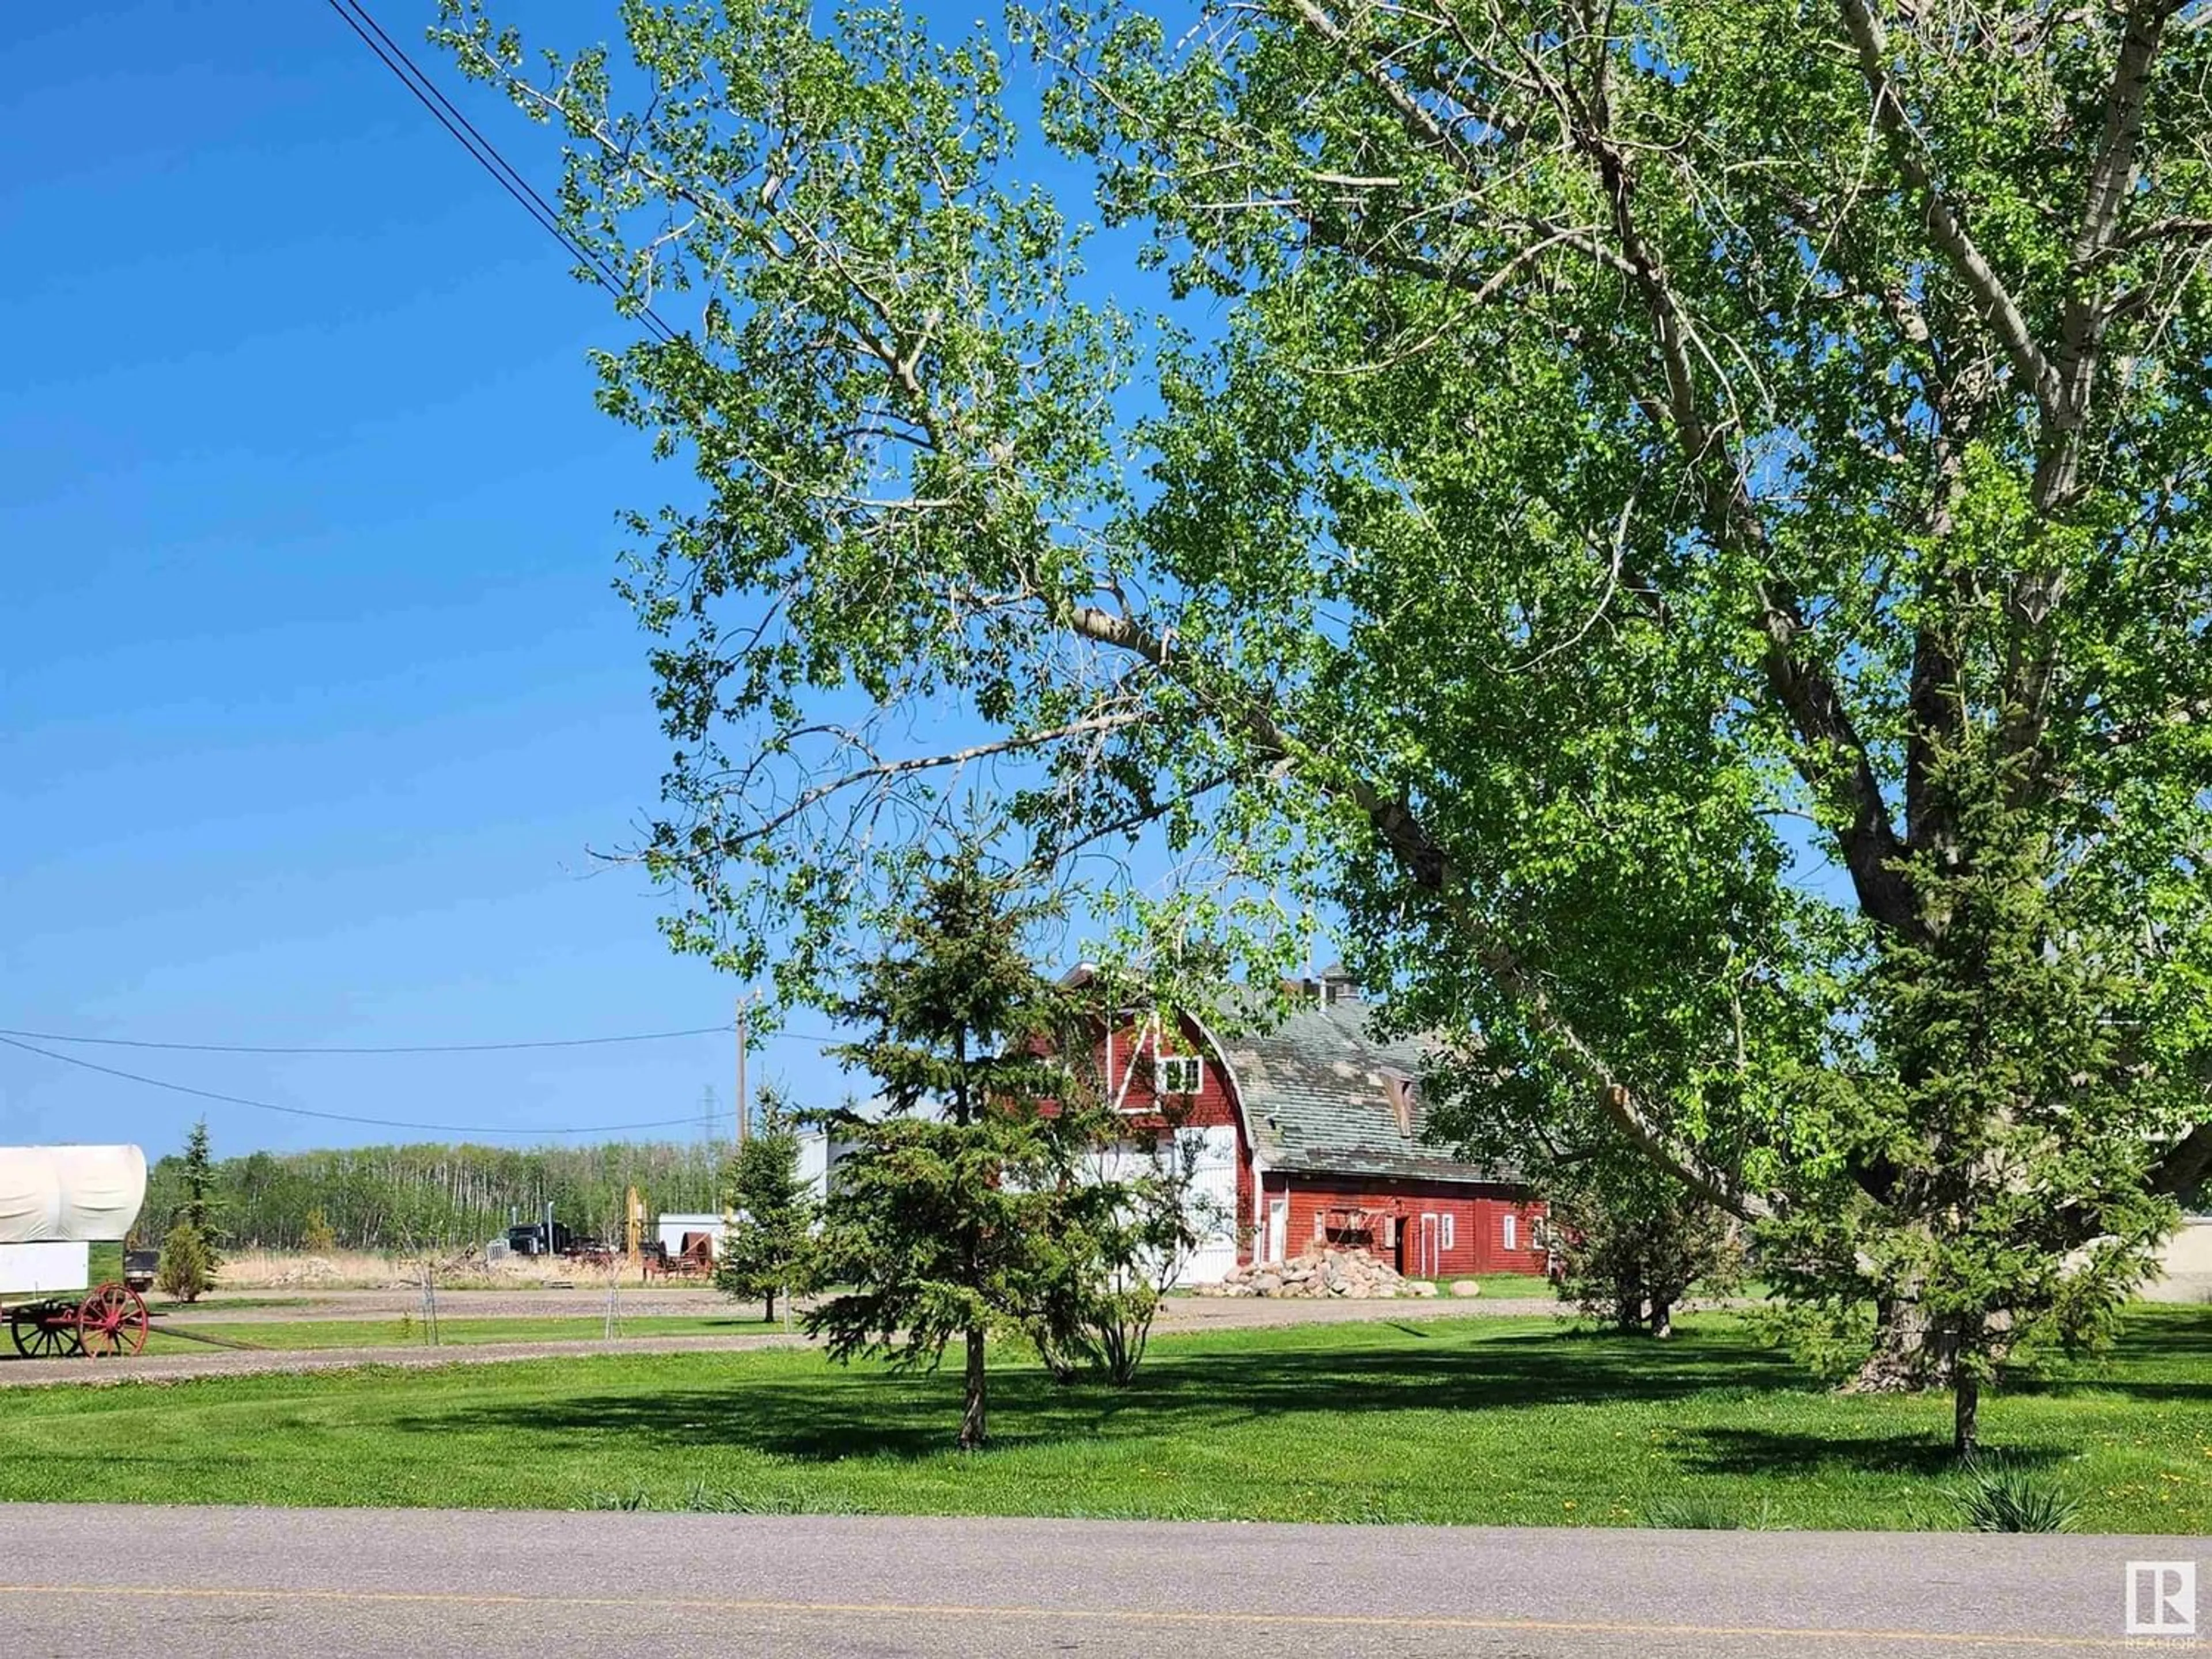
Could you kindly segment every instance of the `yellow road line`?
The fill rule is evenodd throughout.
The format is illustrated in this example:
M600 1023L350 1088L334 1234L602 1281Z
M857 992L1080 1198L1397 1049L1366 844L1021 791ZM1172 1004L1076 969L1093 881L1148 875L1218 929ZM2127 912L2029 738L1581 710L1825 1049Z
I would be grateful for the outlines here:
M2138 1639L1873 1628L1705 1625L1456 1616L1075 1608L933 1603L834 1602L689 1597L629 1597L500 1593L228 1587L0 1583L0 1596L241 1601L443 1605L486 1607L546 1606L626 1611L958 1619L993 1618L1026 1621L1119 1622L1141 1625L1306 1627L1518 1633L1547 1633L1806 1641L1911 1643L1966 1648L2009 1646L2069 1650L2151 1650L2172 1655L2205 1651L2204 1642L2166 1640L2148 1645Z

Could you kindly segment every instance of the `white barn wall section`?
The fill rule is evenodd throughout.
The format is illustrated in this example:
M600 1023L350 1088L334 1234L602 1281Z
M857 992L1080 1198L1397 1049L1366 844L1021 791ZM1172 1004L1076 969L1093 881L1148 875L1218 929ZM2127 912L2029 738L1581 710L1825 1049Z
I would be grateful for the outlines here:
M1194 1148L1191 1201L1193 1218L1201 1234L1199 1246L1175 1282L1180 1288L1218 1283L1237 1265L1237 1136L1234 1126L1222 1125L1179 1131L1178 1139Z
M830 1138L823 1131L803 1132L798 1138L798 1173L808 1188L816 1203L823 1202L827 1197L829 1172L832 1163Z
M2141 1292L2148 1300L2177 1303L2212 1304L2212 1214L2188 1218L2165 1246L2154 1277Z
M1237 1230L1249 1224L1254 1230L1255 1255L1264 1244L1265 1186L1257 1138L1246 1121L1244 1139L1250 1150L1250 1187L1255 1213L1248 1217L1239 1211L1237 1190L1237 1128L1232 1125L1206 1132L1228 1137L1223 1181L1217 1200L1213 1185L1206 1188L1213 1225L1191 1264L1177 1279L1179 1288L1218 1283L1238 1265ZM1186 1013L1212 1060L1219 1068L1232 1114L1242 1121L1247 1111L1243 1083L1224 1046L1206 1023L1194 1013Z

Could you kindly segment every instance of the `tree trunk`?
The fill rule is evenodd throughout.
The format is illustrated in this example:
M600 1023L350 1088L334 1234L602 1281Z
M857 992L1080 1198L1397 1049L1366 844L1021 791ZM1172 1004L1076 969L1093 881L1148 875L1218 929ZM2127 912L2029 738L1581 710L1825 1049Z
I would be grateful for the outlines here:
M1671 1337L1671 1303L1656 1297L1651 1299L1649 1325L1650 1334L1655 1339L1664 1340Z
M776 1304L776 1292L773 1288L766 1292L764 1322L771 1323L775 1322Z
M1847 1389L1855 1393L1916 1393L1950 1384L1952 1347L1942 1339L1926 1310L1908 1296L1879 1299L1873 1347Z
M1640 1297L1632 1297L1625 1295L1616 1298L1613 1324L1620 1331L1633 1333L1643 1324L1643 1303Z
M965 1407L957 1446L963 1450L979 1449L987 1439L987 1389L985 1366L984 1333L981 1328L970 1327L966 1334Z
M1954 1449L1955 1454L1963 1458L1973 1453L1978 1448L1979 1379L1968 1366L1956 1367L1954 1379Z

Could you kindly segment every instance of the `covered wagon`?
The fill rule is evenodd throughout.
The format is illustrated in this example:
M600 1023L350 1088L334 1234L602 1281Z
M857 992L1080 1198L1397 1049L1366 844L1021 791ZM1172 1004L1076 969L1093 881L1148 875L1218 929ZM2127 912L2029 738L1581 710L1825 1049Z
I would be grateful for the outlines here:
M0 1304L17 1352L33 1358L81 1354L96 1358L138 1353L148 1334L148 1310L137 1292L123 1283L91 1284L90 1245L121 1242L131 1232L144 1201L147 1177L144 1153L136 1146L59 1146L39 1147L0 1147Z

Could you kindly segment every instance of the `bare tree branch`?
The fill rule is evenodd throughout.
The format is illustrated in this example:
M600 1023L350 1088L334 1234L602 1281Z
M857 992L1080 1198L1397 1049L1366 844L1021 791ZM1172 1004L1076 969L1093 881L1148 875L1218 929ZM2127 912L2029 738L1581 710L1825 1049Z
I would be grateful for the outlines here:
M2212 1175L2212 1121L2197 1124L2166 1151L2153 1167L2148 1183L2150 1192L2176 1198L2190 1194Z
M2047 434L2033 483L2039 508L2047 514L2072 499L2079 486L2081 428L2087 418L2105 332L2116 313L2101 301L2091 279L2118 233L2124 206L2136 183L2138 150L2154 65L2171 6L2167 0L2135 0L2126 13L2114 75L2105 101L2103 131L2088 185L2080 227L2071 248L2055 379L2055 406L2046 410Z
M1840 0L1844 21L1857 50L1862 76L1874 100L1875 120L1888 141L1898 170L1921 199L1923 219L1932 240L1951 264L1976 301L1977 306L2046 416L2055 415L2060 405L2058 379L2013 295L1969 234L1934 179L1922 139L1913 126L1890 77L1887 33L1864 0Z
M827 781L805 789L787 805L730 839L740 845L766 838L829 798L859 786L876 784L921 772L960 767L981 759L1032 750L1081 735L1118 730L1140 724L1152 716L1142 710L1090 717L1048 729L1012 734L1006 738L944 752L876 762L845 771Z

